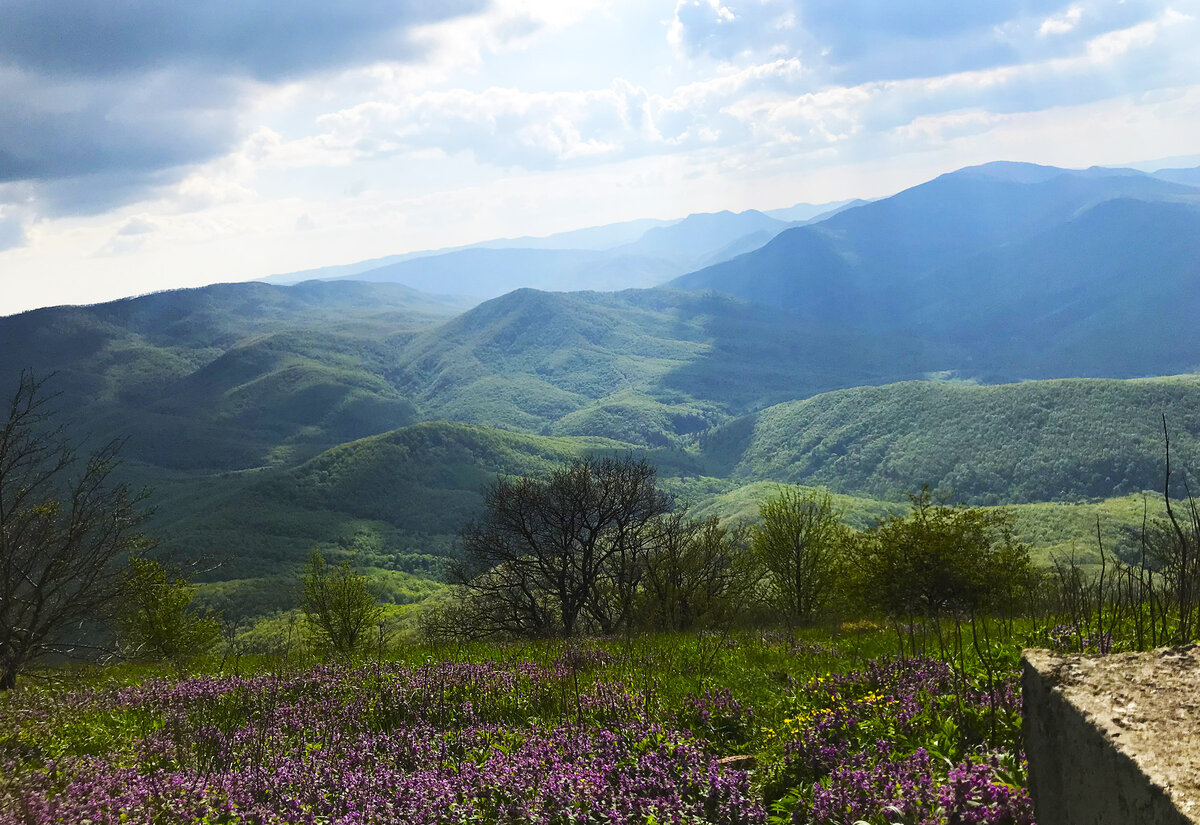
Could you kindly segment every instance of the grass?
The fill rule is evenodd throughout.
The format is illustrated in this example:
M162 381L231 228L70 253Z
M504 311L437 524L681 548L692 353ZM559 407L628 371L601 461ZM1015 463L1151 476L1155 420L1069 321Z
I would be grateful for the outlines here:
M103 812L95 821L150 819L168 812L176 822L310 821L346 823L392 817L411 822L663 822L682 815L689 822L745 825L791 821L892 823L903 806L902 822L947 823L971 809L983 823L1030 823L1019 749L1019 716L1012 691L1017 643L996 650L987 675L970 653L958 668L927 658L894 659L894 636L866 622L832 631L746 632L499 644L402 645L350 667L314 667L290 647L275 656L223 658L224 676L214 671L185 680L142 665L74 672L56 687L26 687L0 698L0 761L8 761L0 801L33 824ZM274 629L295 634L295 624Z

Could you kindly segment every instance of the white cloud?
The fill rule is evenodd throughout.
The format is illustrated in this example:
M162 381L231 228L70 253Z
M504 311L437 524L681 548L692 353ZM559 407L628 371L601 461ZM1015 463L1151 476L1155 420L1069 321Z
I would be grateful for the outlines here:
M1038 30L1039 35L1044 36L1065 34L1074 30L1079 24L1083 17L1083 7L1078 4L1072 4L1063 12L1049 17L1044 20Z
M146 234L156 231L159 227L159 223L155 219L150 216L142 214L134 216L127 220L121 228L117 231L117 235L124 236L130 236Z
M702 55L725 61L747 58L782 57L796 56L809 41L807 34L798 24L799 8L789 0L728 0L728 6L721 0L678 0L668 31L668 40L680 54L693 57Z
M1105 33L1090 40L1087 44L1087 54L1096 62L1108 62L1125 55L1133 50L1147 47L1155 43L1167 29L1195 22L1197 17L1182 13L1168 6L1157 18L1122 29Z

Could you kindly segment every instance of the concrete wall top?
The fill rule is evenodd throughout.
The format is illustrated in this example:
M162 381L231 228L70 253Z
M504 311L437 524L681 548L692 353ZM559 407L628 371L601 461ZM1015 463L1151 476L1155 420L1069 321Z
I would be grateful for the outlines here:
M1054 747L1079 751L1053 754L1057 762L1055 784L1071 781L1072 774L1081 778L1094 766L1080 762L1088 746L1054 715L1066 713L1052 710L1061 700L1079 714L1081 723L1091 728L1115 760L1132 762L1151 791L1164 793L1185 821L1200 823L1200 646L1096 657L1058 654L1043 650L1025 650L1027 701L1046 707L1026 707L1026 719L1034 724L1027 733L1027 750ZM1037 782L1038 760L1046 761L1046 754L1029 754L1034 795L1050 793L1047 782ZM1111 820L1089 816L1085 819L1098 822Z

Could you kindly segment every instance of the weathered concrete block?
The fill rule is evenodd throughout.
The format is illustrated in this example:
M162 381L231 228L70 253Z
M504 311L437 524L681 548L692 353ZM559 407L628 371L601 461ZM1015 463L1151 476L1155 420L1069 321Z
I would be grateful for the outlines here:
M1031 649L1024 652L1023 691L1024 736L1037 822L1043 825L1177 825L1200 821L1200 646L1092 658Z

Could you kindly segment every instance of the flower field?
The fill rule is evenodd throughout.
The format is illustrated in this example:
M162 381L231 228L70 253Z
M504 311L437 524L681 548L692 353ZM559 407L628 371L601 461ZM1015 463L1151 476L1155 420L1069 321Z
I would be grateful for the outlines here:
M0 699L0 824L35 823L590 823L1032 823L1019 745L1019 702L1011 672L984 678L929 658L898 659L781 635L749 634L730 638L669 637L628 642L483 647L440 652L411 650L393 661L173 680L121 674L121 681L17 690Z

